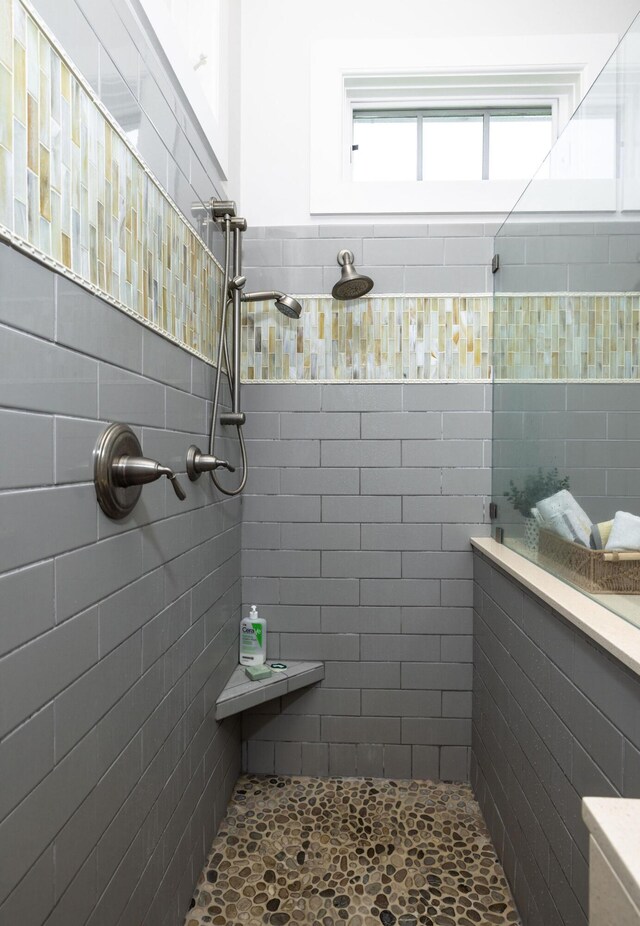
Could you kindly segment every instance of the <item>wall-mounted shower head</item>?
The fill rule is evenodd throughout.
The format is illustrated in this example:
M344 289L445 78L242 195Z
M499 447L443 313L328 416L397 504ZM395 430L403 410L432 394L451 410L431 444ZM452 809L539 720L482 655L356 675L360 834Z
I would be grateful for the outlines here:
M269 301L273 300L279 311L284 315L291 318L299 318L302 311L302 306L296 299L289 295L275 291L270 291L266 292L244 293L241 298L242 302L254 302Z
M342 268L341 279L333 286L332 295L335 300L345 301L360 298L370 291L374 284L371 278L356 271L354 264L354 255L350 250L344 249L337 254L337 262Z

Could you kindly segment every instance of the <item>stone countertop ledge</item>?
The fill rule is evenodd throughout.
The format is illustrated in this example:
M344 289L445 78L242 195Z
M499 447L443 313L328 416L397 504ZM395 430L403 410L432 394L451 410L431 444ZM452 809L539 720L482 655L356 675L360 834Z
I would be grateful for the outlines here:
M273 699L320 681L324 678L324 662L287 661L287 670L275 672L268 678L252 682L246 674L244 666L238 665L216 701L216 720L220 720Z
M635 673L640 676L640 629L593 599L506 546L488 537L471 538L472 547L519 582Z
M640 909L640 853L639 849L640 819L640 800L635 799L586 797L582 801L582 816L591 834L635 905Z

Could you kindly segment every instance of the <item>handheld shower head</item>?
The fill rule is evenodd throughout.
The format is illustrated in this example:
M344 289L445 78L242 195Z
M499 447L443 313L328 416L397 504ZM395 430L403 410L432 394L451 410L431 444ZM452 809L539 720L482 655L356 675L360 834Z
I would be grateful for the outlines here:
M299 318L302 311L302 306L296 299L289 295L276 291L269 291L267 292L243 293L241 297L241 302L256 302L269 301L273 300L279 311L284 315L291 318Z
M335 300L345 301L360 298L370 291L374 284L371 278L356 271L354 264L354 255L350 250L344 249L338 253L337 262L342 268L341 279L333 286L332 295Z
M287 317L296 319L300 317L302 310L301 304L294 298L286 294L281 294L275 301L275 305L281 313Z

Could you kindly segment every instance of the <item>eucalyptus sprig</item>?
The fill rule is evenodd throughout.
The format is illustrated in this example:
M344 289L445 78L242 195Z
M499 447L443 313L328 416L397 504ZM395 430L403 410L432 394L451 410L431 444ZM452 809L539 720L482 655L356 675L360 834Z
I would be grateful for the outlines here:
M569 478L560 476L557 467L545 472L540 466L536 473L532 473L526 477L521 488L517 487L513 480L510 481L510 489L503 494L511 503L514 508L525 517L531 517L531 510L540 500L548 497L561 490L569 488Z

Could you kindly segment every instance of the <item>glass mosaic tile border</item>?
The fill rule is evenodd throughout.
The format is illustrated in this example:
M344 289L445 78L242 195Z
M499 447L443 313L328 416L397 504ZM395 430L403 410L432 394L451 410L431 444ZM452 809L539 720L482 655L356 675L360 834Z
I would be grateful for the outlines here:
M221 304L222 271L214 256L165 192L29 4L23 0L0 0L0 236L209 362L215 358L217 309Z
M250 304L243 320L242 335L242 377L247 381L284 381L469 380L487 380L491 377L490 348L492 337L492 299L490 295L466 296L455 295L421 296L369 296L350 303L337 302L328 296L298 297L304 307L299 320L285 318L263 304Z
M640 293L570 293L566 294L499 294L494 299L494 332L493 361L496 379L532 380L625 381L638 379L640 370Z
M242 376L245 381L275 382L380 381L477 381L502 380L628 381L640 375L640 294L594 294L564 294L438 295L370 296L352 303L339 303L327 296L297 297L304 306L300 320L284 318L263 304L249 305L242 327Z

